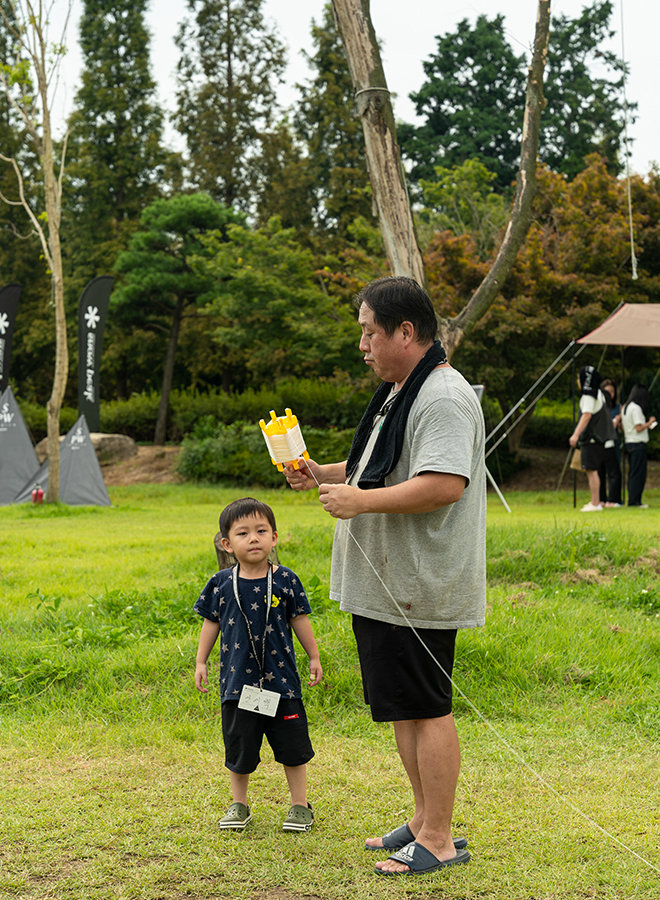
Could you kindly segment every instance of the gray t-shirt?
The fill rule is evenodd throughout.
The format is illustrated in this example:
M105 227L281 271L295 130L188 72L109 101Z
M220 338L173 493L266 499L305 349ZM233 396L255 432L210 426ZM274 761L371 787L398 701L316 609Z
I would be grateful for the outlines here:
M330 596L344 611L398 625L410 624L418 628L450 629L483 626L485 619L485 551L486 491L484 449L484 419L474 390L454 368L438 368L429 375L410 410L401 457L385 482L388 487L428 471L465 476L468 482L460 501L432 512L407 514L363 514L349 520L338 520L334 537ZM378 577L379 576L403 609L408 621L400 614Z

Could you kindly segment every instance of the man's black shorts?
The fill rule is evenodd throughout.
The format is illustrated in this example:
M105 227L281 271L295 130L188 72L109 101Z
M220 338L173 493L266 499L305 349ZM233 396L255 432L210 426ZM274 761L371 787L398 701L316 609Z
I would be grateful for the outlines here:
M250 774L255 771L260 761L260 749L265 735L273 751L275 760L280 764L291 767L303 765L313 758L314 753L309 736L306 712L301 699L280 699L275 717L268 716L238 708L238 701L229 700L222 703L222 730L225 749L225 767L238 774Z
M452 712L452 694L451 677L453 666L456 630L416 629L418 635L441 665L441 670L410 627L393 625L353 614L353 629L356 639L361 669L365 702L370 706L373 721L396 721L444 717Z
M604 445L596 442L590 442L581 446L581 466L583 470L597 470L604 461Z

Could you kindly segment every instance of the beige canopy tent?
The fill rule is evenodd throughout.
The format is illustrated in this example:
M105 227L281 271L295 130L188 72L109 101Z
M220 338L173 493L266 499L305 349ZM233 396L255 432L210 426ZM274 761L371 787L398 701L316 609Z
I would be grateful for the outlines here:
M660 304L624 304L599 326L591 332L576 342L581 344L612 345L646 347L660 347Z

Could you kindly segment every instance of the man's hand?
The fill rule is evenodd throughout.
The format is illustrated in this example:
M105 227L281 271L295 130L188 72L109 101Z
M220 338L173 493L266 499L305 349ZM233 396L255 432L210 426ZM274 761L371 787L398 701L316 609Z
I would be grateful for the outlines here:
M579 435L573 434L569 439L569 444L573 449L577 446Z
M288 483L293 490L301 491L308 490L316 486L317 482L314 477L313 473L319 478L321 467L312 460L305 460L302 456L296 460L299 468L295 469L292 464L287 464L284 468L284 474Z
M335 518L344 519L350 519L364 511L364 491L352 486L344 484L321 484L319 488L319 498L326 512Z

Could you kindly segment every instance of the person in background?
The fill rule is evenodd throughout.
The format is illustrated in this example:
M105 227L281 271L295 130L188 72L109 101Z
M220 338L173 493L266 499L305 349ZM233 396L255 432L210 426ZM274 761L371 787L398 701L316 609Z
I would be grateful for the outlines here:
M599 499L602 506L609 508L616 508L622 506L621 487L621 474L620 445L617 430L621 421L620 406L616 398L616 386L613 380L605 379L599 384L612 421L613 429L613 447L608 440L604 446L604 459L598 470L600 485Z
M604 395L600 389L601 376L593 366L580 367L578 378L581 395L579 405L580 417L573 433L569 439L570 447L580 447L582 469L586 471L591 497L590 501L580 509L583 512L603 511L603 507L600 502L600 481L598 470L605 459L604 450L606 443L610 442L614 447L614 438L612 421L606 407Z
M648 416L649 398L649 393L646 387L640 384L634 385L622 410L622 420L625 450L629 458L628 493L628 506L646 509L648 505L642 503L642 497L647 475L647 446L649 439L649 430L656 426L656 416Z

